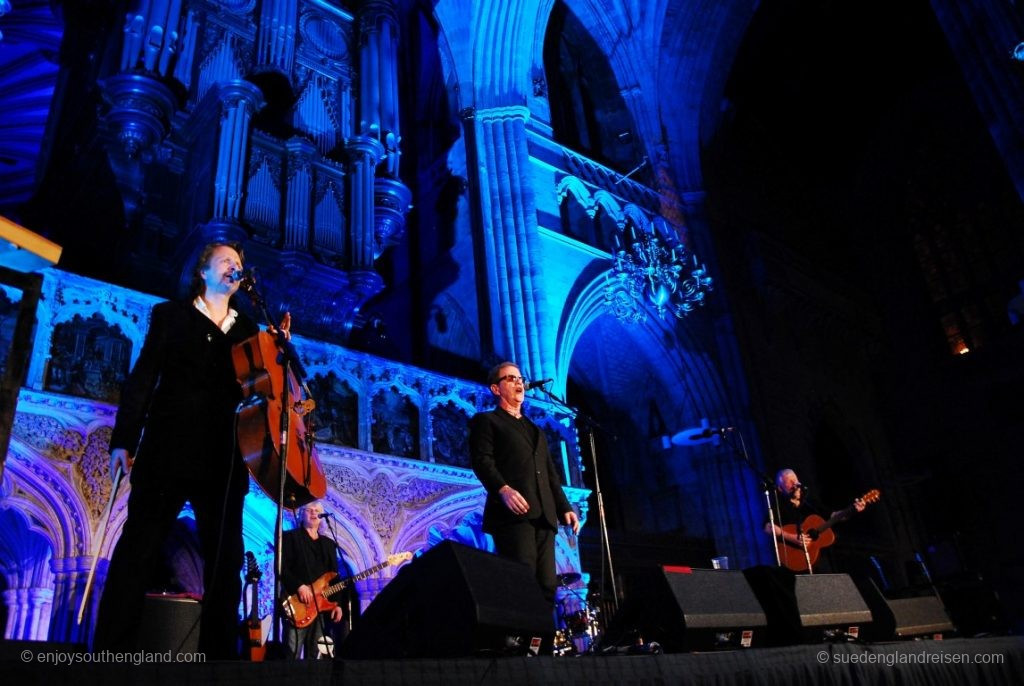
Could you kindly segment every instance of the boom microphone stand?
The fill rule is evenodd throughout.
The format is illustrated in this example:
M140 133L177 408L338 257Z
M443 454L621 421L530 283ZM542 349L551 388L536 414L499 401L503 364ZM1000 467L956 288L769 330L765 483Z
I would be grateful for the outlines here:
M709 442L714 435L723 437L728 433L735 433L740 443L730 442L729 446L734 457L750 470L757 479L764 494L769 516L769 521L774 533L778 504L773 479L758 469L751 460L741 432L733 427L711 428L705 427L683 431L671 438L672 442L678 445L685 445L694 446ZM781 562L778 547L775 543L773 533L773 547L777 566L781 566ZM774 492L776 503L771 501Z
M601 553L600 586L602 593L605 589L606 575L606 564L611 583L612 593L610 608L614 615L618 610L618 595L604 506L597 465L597 456L594 435L594 428L603 429L593 418L570 406L562 399L555 395L544 386L538 387L552 400L559 405L573 412L578 419L582 419L586 427L588 444L590 449L595 485L594 493L597 507Z

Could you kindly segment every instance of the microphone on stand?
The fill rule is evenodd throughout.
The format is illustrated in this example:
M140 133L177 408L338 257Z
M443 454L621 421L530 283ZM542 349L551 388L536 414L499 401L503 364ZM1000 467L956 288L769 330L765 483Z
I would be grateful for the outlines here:
M700 439L709 438L715 435L724 436L727 432L731 432L735 430L735 427L731 427L710 428L712 427L707 428L700 432L693 435L691 439Z
M326 513L320 513L319 518L320 519L326 519L334 516L334 513L324 512Z
M249 276L246 270L240 269L234 269L228 276L229 280L233 282L239 282L243 280Z
M533 381L525 383L525 390L530 390L536 388L541 388L544 386L553 382L553 379L549 378L538 381Z

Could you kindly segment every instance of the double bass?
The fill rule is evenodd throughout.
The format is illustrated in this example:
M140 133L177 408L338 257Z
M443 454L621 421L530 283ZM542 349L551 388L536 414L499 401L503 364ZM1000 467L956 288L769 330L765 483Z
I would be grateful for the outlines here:
M316 407L306 387L298 382L295 369L282 361L289 358L297 362L293 346L279 333L277 337L264 330L232 347L232 357L236 376L242 388L244 398L237 415L237 435L240 452L250 472L263 490L276 502L280 497L282 453L286 455L286 471L283 506L292 509L324 497L327 490L326 479L316 454L312 433L308 430L304 418ZM243 288L266 315L264 302L252 285L243 283ZM287 436L282 429L282 419L287 405Z

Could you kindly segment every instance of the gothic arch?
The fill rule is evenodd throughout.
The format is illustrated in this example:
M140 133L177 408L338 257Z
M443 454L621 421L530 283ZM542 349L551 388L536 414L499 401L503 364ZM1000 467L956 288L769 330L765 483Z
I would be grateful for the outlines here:
M696 385L695 397L705 399L704 416L719 416L722 412L724 393L723 381L714 369L701 356L674 354L678 350L701 350L700 344L691 334L687 324L677 325L672 320L664 321L652 311L642 326L645 335L656 341L671 340L672 344L658 343L666 351L662 361L667 365L663 373L665 378L684 379ZM559 336L556 345L556 393L564 394L573 352L587 328L598 318L608 313L605 302L606 279L611 270L605 269L596 273L590 272L581 275L563 310Z
M50 544L55 557L69 557L88 554L91 546L92 530L91 521L78 494L66 480L66 476L45 458L31 454L31 450L12 437L3 480L12 482L4 502L27 516L31 530L41 534Z
M467 487L467 488L437 502L427 509L421 511L405 522L403 526L394 539L394 548L399 551L403 550L416 551L425 548L428 540L428 530L432 525L443 524L449 528L456 525L469 513L482 510L485 495L483 487Z

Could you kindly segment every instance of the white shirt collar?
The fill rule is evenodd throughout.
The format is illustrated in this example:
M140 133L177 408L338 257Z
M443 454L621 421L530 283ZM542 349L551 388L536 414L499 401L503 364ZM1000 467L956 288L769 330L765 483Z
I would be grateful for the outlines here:
M228 313L224 320L218 324L214 319L209 310L205 302L201 296L197 296L193 303L196 309L212 321L216 325L218 325L222 332L227 333L231 328L237 319L238 313L235 309L229 308Z

